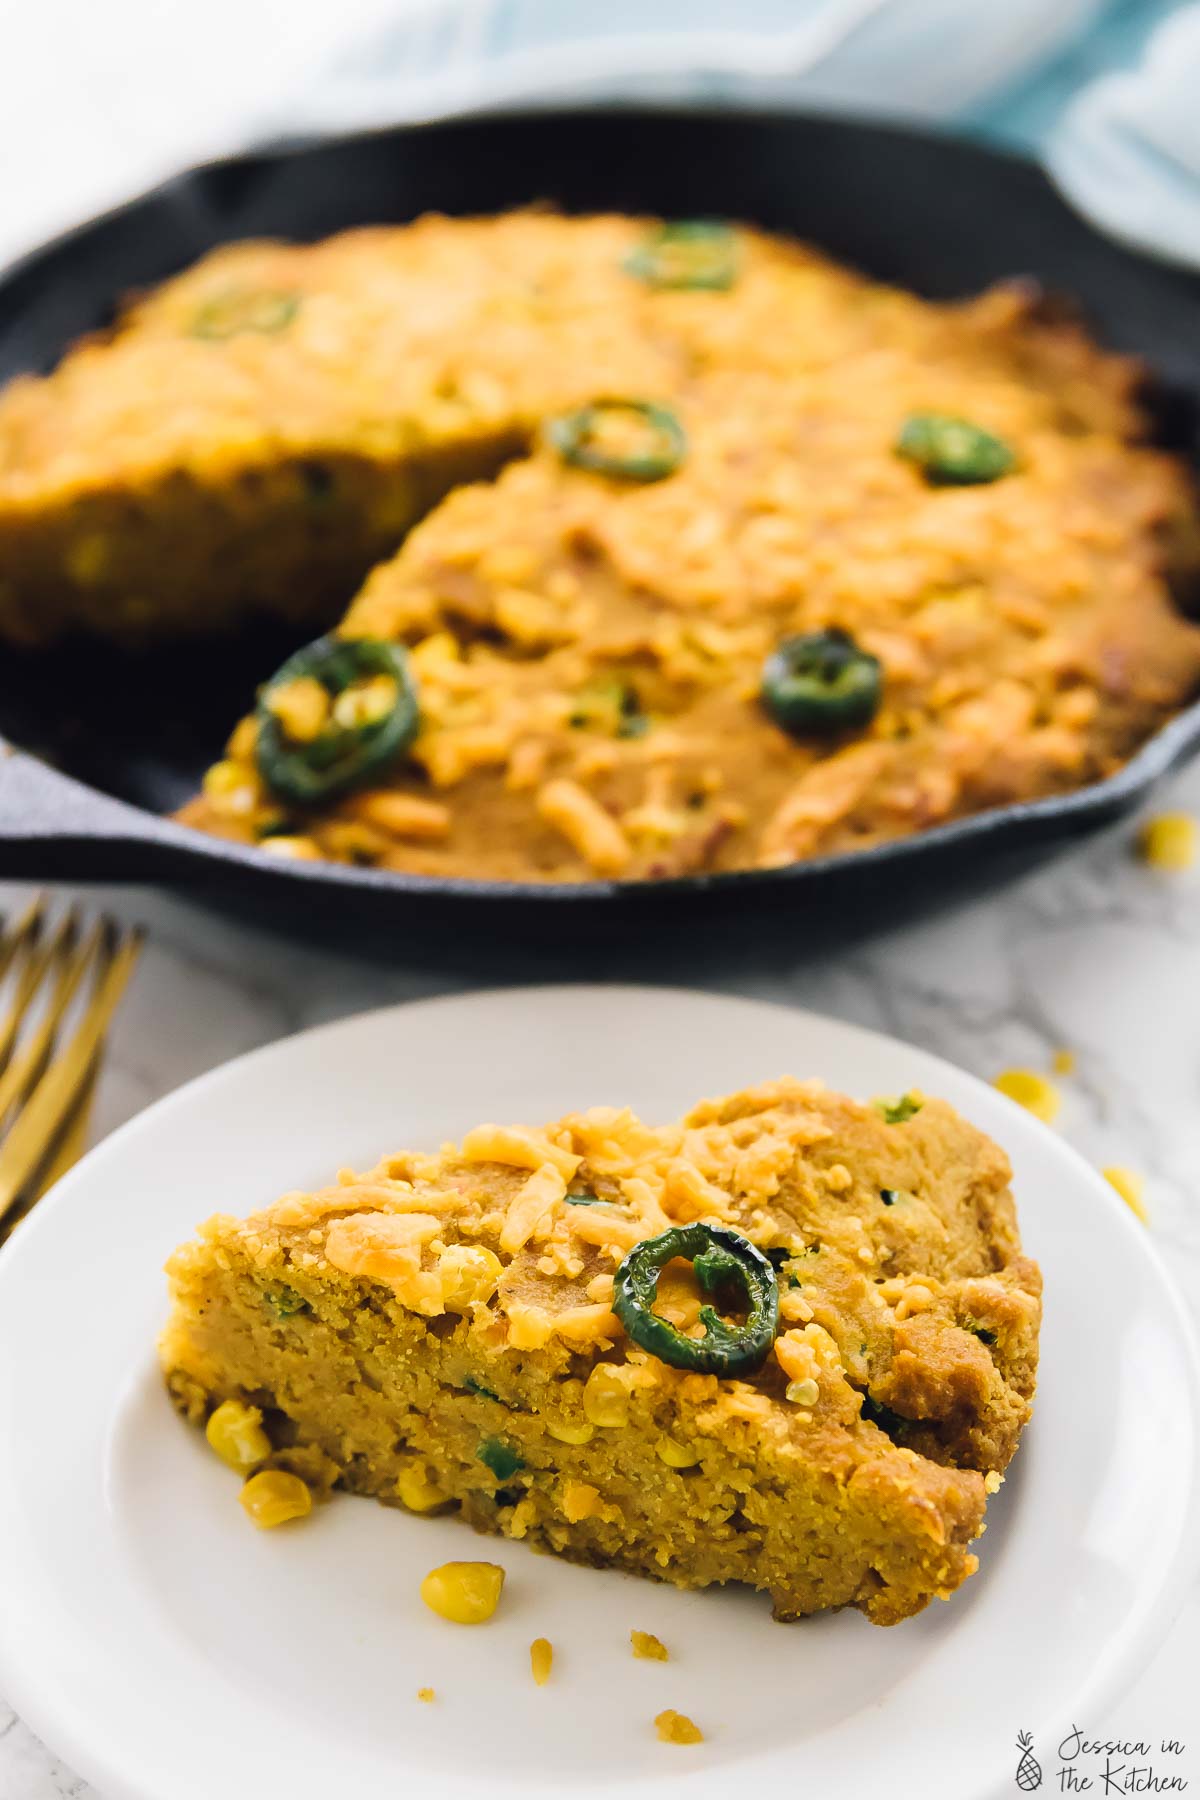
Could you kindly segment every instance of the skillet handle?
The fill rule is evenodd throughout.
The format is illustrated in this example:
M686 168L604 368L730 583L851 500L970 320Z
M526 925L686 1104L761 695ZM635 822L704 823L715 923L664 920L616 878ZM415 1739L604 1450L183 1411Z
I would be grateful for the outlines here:
M0 739L0 877L76 880L134 879L165 874L178 862L189 834L176 824L89 788Z

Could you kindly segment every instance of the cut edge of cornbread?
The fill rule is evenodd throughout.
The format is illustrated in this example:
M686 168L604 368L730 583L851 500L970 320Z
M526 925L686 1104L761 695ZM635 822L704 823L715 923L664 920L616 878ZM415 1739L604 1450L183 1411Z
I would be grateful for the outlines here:
M698 1108L680 1125L650 1130L626 1112L598 1108L541 1130L482 1128L434 1156L402 1156L314 1195L294 1195L243 1222L219 1216L170 1259L173 1310L160 1349L174 1402L196 1424L230 1398L263 1409L273 1465L301 1475L320 1496L337 1486L421 1513L457 1508L470 1524L588 1564L623 1568L691 1588L735 1580L768 1591L782 1620L846 1604L887 1625L954 1591L978 1564L970 1545L1031 1406L1039 1309L1037 1268L1019 1253L1002 1154L938 1101L901 1124L812 1084L785 1082ZM781 1335L761 1372L738 1381L671 1368L627 1339L609 1306L611 1271L631 1244L685 1217L720 1216L767 1248L783 1249ZM855 1174L876 1185L881 1153L911 1173L940 1166L944 1217L891 1221L903 1197L885 1206L875 1248L904 1235L931 1268L869 1278L854 1246ZM698 1303L689 1267L675 1262L660 1281L659 1308L686 1330ZM569 1203L580 1182L603 1197L586 1207ZM828 1241L814 1256L808 1246L820 1218Z

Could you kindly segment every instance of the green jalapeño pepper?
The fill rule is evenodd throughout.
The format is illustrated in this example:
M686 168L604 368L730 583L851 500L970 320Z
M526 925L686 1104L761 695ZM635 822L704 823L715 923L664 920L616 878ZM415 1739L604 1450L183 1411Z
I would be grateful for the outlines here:
M567 464L595 473L638 482L653 482L669 476L679 468L687 451L686 436L677 416L666 407L637 399L602 398L581 409L554 419L549 426L549 438Z
M634 1246L617 1269L612 1306L631 1340L671 1367L731 1377L754 1373L765 1361L779 1328L779 1299L776 1273L768 1257L746 1238L730 1228L697 1222L674 1228ZM695 1340L652 1311L661 1270L676 1257L691 1261L700 1290L711 1299L722 1297L745 1308L744 1323L728 1325L710 1304L702 1305L699 1316L706 1335Z
M729 226L717 221L688 220L667 223L653 231L628 256L623 265L625 271L656 289L684 289L724 291L732 287L738 272L737 239Z
M294 653L259 693L256 759L264 781L277 797L298 805L319 805L381 774L407 747L417 732L419 717L417 695L401 648L374 638L345 639L329 635Z
M281 330L291 322L299 309L299 297L293 293L279 290L260 290L235 288L214 296L198 308L191 321L188 335L205 340L220 341L244 332L270 334Z
M897 454L917 465L929 483L936 485L965 485L990 483L1011 472L1017 462L1014 453L1002 439L964 420L948 415L929 413L910 415L905 421L896 444Z
M764 706L778 725L795 736L829 735L867 725L878 711L882 693L882 668L877 658L860 648L850 635L836 627L785 639L764 665L761 693Z

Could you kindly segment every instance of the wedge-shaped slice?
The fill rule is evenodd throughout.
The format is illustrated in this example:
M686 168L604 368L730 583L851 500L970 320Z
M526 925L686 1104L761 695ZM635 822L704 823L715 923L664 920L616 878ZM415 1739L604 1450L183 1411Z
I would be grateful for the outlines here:
M950 1593L977 1567L970 1546L1029 1412L1036 1368L1040 1275L1020 1252L1004 1154L938 1100L916 1101L890 1113L790 1079L695 1108L681 1123L650 1129L626 1111L599 1108L540 1129L482 1126L436 1154L402 1154L314 1194L293 1194L245 1221L218 1215L170 1259L173 1310L161 1346L173 1398L195 1424L231 1398L261 1407L272 1448L264 1462L300 1474L320 1493L336 1485L420 1512L457 1506L470 1523L591 1564L626 1568L692 1588L735 1580L769 1591L780 1619L849 1604L887 1625ZM779 1301L778 1332L760 1364L733 1378L712 1369L715 1336L699 1317L707 1292L737 1344L742 1309L703 1261L669 1260L659 1277L654 1319L625 1307L620 1272L632 1248L684 1224L715 1244L748 1239L770 1262L748 1255Z

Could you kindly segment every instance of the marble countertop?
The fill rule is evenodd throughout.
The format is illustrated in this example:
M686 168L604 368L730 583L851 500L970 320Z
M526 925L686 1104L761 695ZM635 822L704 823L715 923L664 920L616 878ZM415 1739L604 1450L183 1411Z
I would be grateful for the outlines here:
M1077 850L1005 890L937 918L813 957L798 940L793 954L731 973L726 945L713 940L670 948L655 970L657 980L764 996L831 1013L920 1044L988 1078L1011 1066L1047 1068L1056 1049L1071 1049L1076 1070L1060 1081L1064 1101L1057 1127L1095 1165L1126 1164L1144 1174L1152 1235L1200 1321L1200 1131L1200 1009L1189 1002L1200 990L1200 868L1172 876L1148 868L1134 855L1134 829L1127 826ZM175 894L120 889L90 892L85 898L150 927L144 957L114 1032L97 1096L92 1136L103 1136L156 1098L219 1062L306 1026L373 1006L488 982L569 978L574 971L562 953L534 951L500 964L469 943L433 958L416 947L383 966L244 926ZM1110 1717L1076 1721L1090 1736L1190 1739L1169 1773L1200 1789L1200 1733L1196 1729L1194 1671L1200 1658L1200 1593L1180 1594L1180 1614L1167 1641ZM93 1792L53 1757L0 1701L0 1795L5 1800L91 1800ZM635 950L590 958L589 977L644 978L644 960ZM1159 797L1157 805L1200 813L1200 766ZM0 910L18 903L24 890L0 886Z

